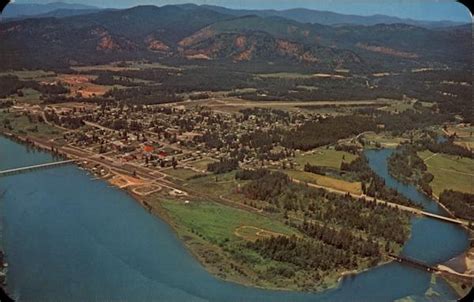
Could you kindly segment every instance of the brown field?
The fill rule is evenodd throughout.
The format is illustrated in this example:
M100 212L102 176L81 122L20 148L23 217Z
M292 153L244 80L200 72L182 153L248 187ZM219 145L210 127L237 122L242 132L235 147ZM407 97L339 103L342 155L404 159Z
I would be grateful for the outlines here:
M136 178L126 175L117 175L110 179L110 183L120 188L125 188L131 186L133 186L144 185L146 182L140 179Z
M361 183L359 182L350 182L330 177L303 171L288 170L283 171L290 177L297 180L304 182L310 183L324 187L331 188L339 191L348 192L358 195L362 194Z
M449 126L447 130L447 134L450 135L456 134L455 144L457 144L467 148L471 150L474 150L474 126L470 125L458 124L460 125Z
M97 85L90 82L97 77L96 76L88 75L80 75L60 74L56 79L67 84L71 91L70 94L74 96L80 93L83 97L101 96L105 94L109 90L113 87L111 86L107 86Z

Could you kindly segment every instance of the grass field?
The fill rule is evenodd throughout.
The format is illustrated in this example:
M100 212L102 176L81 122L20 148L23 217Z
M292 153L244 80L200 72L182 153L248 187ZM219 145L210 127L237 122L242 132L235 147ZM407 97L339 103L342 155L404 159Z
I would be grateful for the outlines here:
M129 71L147 69L160 69L177 70L181 70L180 68L168 66L164 65L160 63L148 63L136 61L128 61L126 66L121 66L117 63L113 63L100 65L80 66L73 67L72 69L78 71L82 72L97 71Z
M0 131L11 132L18 135L27 135L43 139L49 139L56 138L62 135L62 132L56 128L55 128L44 123L40 123L38 122L34 123L29 121L28 117L24 116L17 116L12 113L7 113L0 111ZM4 122L6 119L9 120L11 127L12 125L13 130L8 129L4 128Z
M165 201L161 204L168 212L173 220L202 235L209 241L218 243L230 240L246 240L240 236L236 235L236 231L243 226L257 228L276 233L288 235L297 234L296 232L282 223L260 215L218 204L209 202L191 202L190 204L174 201ZM245 230L244 236L252 236L252 233ZM256 232L254 228L253 233L255 237Z
M344 162L350 162L354 160L357 156L347 152L333 150L331 149L315 149L312 153L300 154L296 156L295 161L302 167L307 163L313 165L324 166L339 169L344 158Z
M199 170L206 171L207 171L207 168L208 164L215 162L215 160L209 159L203 159L196 161L189 164L191 166Z
M368 143L371 144L379 143L380 145L388 147L393 147L397 146L401 143L410 140L407 138L399 137L395 137L388 133L383 132L381 133L368 133L363 135L364 140Z
M467 158L459 158L456 156L441 154L436 154L436 155L429 151L424 151L418 153L421 158L424 159L430 173L434 175L434 179L431 184L434 194L439 195L443 190L450 189L467 193L474 194L474 160Z
M23 96L21 97L16 97L14 98L16 101L29 103L34 104L38 104L42 102L40 99L41 93L38 91L34 89L29 88L25 88L21 90L23 94Z
M342 271L335 271L325 275L322 284L308 283L304 280L312 280L314 271L296 270L292 264L279 262L263 257L255 251L246 246L246 242L270 236L283 235L291 235L302 236L297 231L284 224L283 222L253 213L210 202L193 201L188 204L170 200L162 200L160 204L168 219L175 228L179 236L200 260L210 272L224 279L233 281L250 286L257 286L265 288L294 290L327 288L336 285ZM277 272L283 270L292 270L295 274L286 277Z
M182 180L186 180L190 178L201 174L190 169L182 168L178 168L176 169L169 169L165 171L164 172L164 173L174 177L178 178Z
M292 170L284 170L285 173L292 178L305 182L311 183L322 186L327 187L346 192L354 193L359 195L362 194L361 183L359 182L349 182L329 177L308 172Z

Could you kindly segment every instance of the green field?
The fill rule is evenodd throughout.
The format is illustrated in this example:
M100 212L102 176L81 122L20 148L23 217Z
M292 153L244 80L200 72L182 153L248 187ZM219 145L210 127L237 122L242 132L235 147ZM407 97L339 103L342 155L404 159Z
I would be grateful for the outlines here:
M418 152L418 155L425 160L425 163L428 167L428 171L435 177L431 184L434 194L439 195L443 190L450 189L457 191L474 194L474 160L467 158L459 158L455 156L443 154L436 154L436 155L429 151Z
M215 160L211 159L203 159L190 163L190 165L199 170L206 171L207 171L207 168L208 164L216 162Z
M313 153L298 154L295 159L296 163L298 163L302 168L307 163L314 165L323 166L332 168L339 169L344 158L344 162L350 162L357 158L357 156L347 152L333 150L331 149L317 149L311 152Z
M41 93L38 91L34 89L29 88L25 88L21 90L23 94L23 96L21 97L15 97L16 100L20 102L24 102L34 104L38 104L42 102L40 99Z
M174 177L178 178L182 180L186 180L190 178L201 174L194 171L190 169L182 168L179 168L175 169L169 169L165 171L164 172L164 173Z
M55 128L44 123L36 122L30 122L27 116L16 116L15 114L2 112L0 110L0 131L10 132L22 136L26 135L44 139L50 139L59 137L62 133L60 129ZM8 120L13 130L8 129L4 127L6 119Z
M193 202L186 204L176 201L165 201L161 204L168 212L173 220L202 235L211 242L218 243L230 240L245 240L235 234L236 230L243 226L248 226L266 230L287 235L298 234L281 222L253 213L210 202Z
M377 143L383 146L388 147L394 147L398 146L401 142L404 142L409 140L408 138L398 137L392 136L392 135L388 133L383 132L381 133L368 133L363 135L363 139L369 144L375 144Z
M393 113L401 113L407 110L416 110L414 106L415 102L413 101L391 101L390 105L380 108L380 110L381 110ZM433 106L433 103L425 102L421 102L421 106L429 108Z
M301 271L295 272L294 276L289 279L274 273L279 269L292 269L292 265L271 260L263 257L256 252L246 247L247 241L252 241L263 236L300 234L283 223L257 214L210 202L191 201L188 205L182 202L170 200L162 200L160 204L180 237L200 260L208 270L221 278L247 285L255 285L266 288L276 288L294 290L301 289L304 282L312 272ZM335 285L339 273L335 273L325 278L326 284ZM313 289L316 284L312 284ZM258 235L259 231L262 235Z
M137 61L127 61L125 66L121 66L117 63L113 63L100 65L80 66L72 67L73 70L84 72L95 71L117 71L132 70L155 69L180 70L182 69L180 68L164 65L160 63L149 63Z
M217 197L221 195L227 195L235 191L235 189L240 181L235 180L235 173L233 172L228 173L217 175L209 175L204 177L193 179L187 182L187 185L191 188L197 191Z

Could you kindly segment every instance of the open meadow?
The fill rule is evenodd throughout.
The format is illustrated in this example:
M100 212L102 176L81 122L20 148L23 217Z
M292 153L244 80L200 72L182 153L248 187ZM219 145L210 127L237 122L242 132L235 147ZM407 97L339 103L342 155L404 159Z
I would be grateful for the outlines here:
M450 189L457 191L474 194L474 160L467 158L461 158L457 156L442 154L435 154L429 151L425 151L417 153L425 162L429 173L433 174L434 178L431 184L434 194L439 195L442 191Z
M340 168L342 162L350 162L357 158L357 156L347 152L342 151L338 151L331 149L327 149L319 148L308 152L299 154L295 157L295 161L298 165L302 167L306 164L329 167L331 168L338 169Z

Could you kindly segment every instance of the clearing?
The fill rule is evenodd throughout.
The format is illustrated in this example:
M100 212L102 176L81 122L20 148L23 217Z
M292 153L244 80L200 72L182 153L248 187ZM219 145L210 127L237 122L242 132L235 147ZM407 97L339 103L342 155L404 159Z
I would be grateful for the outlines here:
M238 230L243 226L250 226L259 230L263 230L269 234L273 234L296 235L297 233L283 223L257 214L215 203L209 202L192 202L188 204L177 201L163 201L162 205L170 215L174 221L203 236L208 240L212 242L221 242L231 240L240 240L252 235L248 230L243 231L244 237ZM254 236L257 236L254 231Z
M339 191L348 192L358 195L362 195L361 182L350 182L330 177L312 173L303 171L289 170L280 170L285 173L290 177L297 180L318 185L324 187L332 188Z
M338 151L331 149L323 149L319 148L307 153L299 154L295 157L295 161L303 168L306 163L313 165L329 167L335 169L339 169L343 161L347 162L351 162L357 158L357 156L347 152L342 151Z
M443 190L451 189L456 191L474 194L474 160L469 158L461 158L457 156L442 154L435 155L429 151L418 152L419 157L425 160L429 173L433 174L434 178L430 184L433 190L434 194L439 195Z

